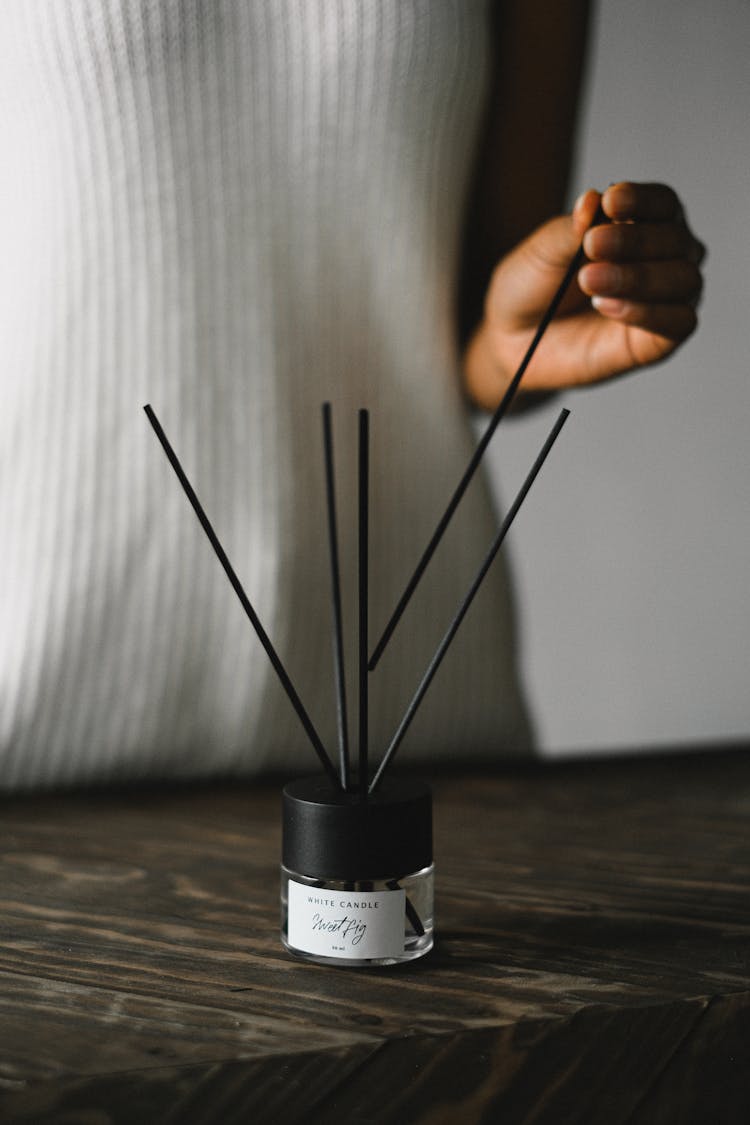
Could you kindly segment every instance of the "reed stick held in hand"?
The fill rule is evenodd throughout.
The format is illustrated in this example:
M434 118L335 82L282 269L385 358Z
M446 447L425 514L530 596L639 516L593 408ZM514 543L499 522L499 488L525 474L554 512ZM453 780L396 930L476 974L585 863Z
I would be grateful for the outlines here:
M567 290L584 261L585 254L581 243L573 258L541 321L515 374L482 436L437 526L401 596L370 658L369 667L372 672L378 663L415 590L475 473L496 430L511 404L526 370L546 330L558 309ZM600 204L592 223L592 227L609 221Z

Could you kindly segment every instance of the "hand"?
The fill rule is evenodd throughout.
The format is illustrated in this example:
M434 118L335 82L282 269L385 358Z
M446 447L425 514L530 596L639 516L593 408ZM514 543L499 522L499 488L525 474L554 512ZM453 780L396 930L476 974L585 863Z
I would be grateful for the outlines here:
M478 404L493 410L515 373L539 323L581 241L588 261L583 265L544 336L521 382L519 392L554 392L576 386L589 385L664 359L692 334L697 324L696 307L703 286L700 268L706 250L688 228L679 199L668 186L657 184L620 183L609 187L602 195L590 189L578 199L571 214L548 221L501 261L492 276L485 303L485 317L465 352L466 387ZM590 228L600 202L611 223Z

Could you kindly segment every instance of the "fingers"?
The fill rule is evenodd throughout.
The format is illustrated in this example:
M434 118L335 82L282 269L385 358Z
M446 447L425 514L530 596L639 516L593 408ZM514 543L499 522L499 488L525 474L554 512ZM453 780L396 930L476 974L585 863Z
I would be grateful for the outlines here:
M659 258L684 257L700 265L706 254L705 246L693 235L686 221L682 204L673 189L663 184L643 184L622 182L610 186L601 197L594 191L585 192L576 203L573 213L574 224L581 229L586 255L593 259L606 257L629 258ZM595 217L596 203L600 198L603 211L612 222L589 229Z
M681 221L684 217L680 200L672 188L664 184L621 182L612 185L603 193L602 206L608 217L616 222L632 220L649 221Z
M675 259L684 258L697 264L700 259L697 242L684 224L644 222L625 222L598 226L587 231L583 239L583 245L586 255L591 261L604 260Z
M663 339L675 342L684 341L697 327L697 314L692 304L654 303L649 304L615 298L597 297L592 298L592 304L600 314L608 319L643 329Z
M691 334L696 325L695 307L700 299L703 282L700 266L705 256L705 247L693 234L686 222L681 201L668 185L622 182L610 186L600 197L595 192L584 193L574 208L574 225L578 217L589 216L595 199L600 199L602 209L611 222L587 228L582 235L584 252L589 260L578 273L578 283L582 291L592 299L592 305L603 317L646 330L666 340L681 341Z
M587 264L578 272L578 282L582 290L591 297L614 297L643 302L663 302L696 303L701 292L702 276L697 265L684 259L630 262L603 261Z

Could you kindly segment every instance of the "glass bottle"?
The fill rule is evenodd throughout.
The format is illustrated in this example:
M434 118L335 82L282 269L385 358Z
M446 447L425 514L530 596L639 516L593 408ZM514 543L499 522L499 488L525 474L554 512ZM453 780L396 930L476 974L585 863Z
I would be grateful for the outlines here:
M281 935L284 946L297 957L320 963L353 966L391 965L411 961L426 954L433 946L433 881L431 795L427 785L391 778L370 796L335 790L324 775L289 783L283 793L283 836L281 878Z

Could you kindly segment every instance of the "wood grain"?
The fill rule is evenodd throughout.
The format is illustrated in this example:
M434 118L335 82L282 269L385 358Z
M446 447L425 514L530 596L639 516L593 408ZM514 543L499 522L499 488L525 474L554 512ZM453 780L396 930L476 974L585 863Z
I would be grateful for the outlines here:
M745 1122L750 1091L750 752L736 751L440 775L435 791L438 941L434 953L413 965L374 971L341 970L295 962L278 939L279 786L220 785L22 797L3 801L0 845L0 1121L32 1123L300 1121L614 1123Z

